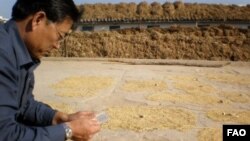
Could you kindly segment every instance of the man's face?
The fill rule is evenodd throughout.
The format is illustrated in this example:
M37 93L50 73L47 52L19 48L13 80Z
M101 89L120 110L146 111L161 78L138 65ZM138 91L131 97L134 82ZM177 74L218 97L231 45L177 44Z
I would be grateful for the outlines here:
M47 21L39 25L29 36L25 43L32 57L36 59L40 59L42 57L46 55L54 49L58 49L60 46L60 41L62 41L66 35L70 30L72 26L73 22L70 18L66 18L66 19L59 23L54 23Z

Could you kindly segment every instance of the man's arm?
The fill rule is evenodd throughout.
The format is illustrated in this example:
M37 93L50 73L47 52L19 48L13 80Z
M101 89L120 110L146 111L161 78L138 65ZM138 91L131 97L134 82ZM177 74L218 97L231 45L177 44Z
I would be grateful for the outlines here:
M64 141L65 139L65 133L64 129L62 125L49 126L43 127L38 127L26 126L20 123L17 123L13 117L15 116L13 115L8 115L8 117L1 114L0 117L0 131L1 137L0 135L0 140L5 141L50 141ZM4 109L6 110L6 109L2 107L0 108L1 112L6 112L2 110ZM9 110L6 111L10 112Z
M30 97L27 103L25 110L23 114L23 122L24 122L30 125L35 126L47 126L52 125L52 122L55 115L57 111L53 110L52 108L45 104L37 101L32 97L34 96L30 96Z
M21 141L64 141L65 139L65 133L64 129L62 125L48 126L44 127L40 127L28 126L18 122L17 121L16 117L19 113L19 105L17 87L17 81L18 77L17 73L14 68L15 68L15 64L11 63L13 62L8 59L10 58L8 54L9 53L7 53L0 49L0 112L0 140L3 141L14 141L12 140Z

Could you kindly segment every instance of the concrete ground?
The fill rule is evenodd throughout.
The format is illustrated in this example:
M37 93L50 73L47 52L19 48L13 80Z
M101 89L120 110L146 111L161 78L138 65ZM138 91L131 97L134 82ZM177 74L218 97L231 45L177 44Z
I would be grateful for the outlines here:
M36 99L46 102L57 102L71 105L77 110L89 110L97 112L106 111L109 107L116 106L131 105L138 106L159 106L167 108L179 108L191 112L196 118L195 126L186 131L182 131L166 127L162 129L148 130L138 132L130 129L121 128L115 130L107 128L103 128L93 139L93 141L198 141L207 140L202 138L206 138L206 134L211 137L210 132L206 133L203 137L199 137L200 131L207 128L216 129L222 129L222 125L226 123L233 123L237 124L241 121L233 120L218 120L209 118L206 114L207 111L214 109L222 109L226 110L236 109L240 111L250 111L250 101L238 102L240 101L226 103L231 100L218 95L220 91L238 91L242 92L246 95L247 99L250 98L250 70L250 62L220 62L202 61L154 60L124 60L120 59L116 60L102 59L57 59L45 58L35 72L36 82L34 93ZM167 84L167 88L162 91L170 91L175 92L180 91L175 85L174 80L171 76L181 76L195 77L201 82L213 87L218 91L215 94L221 99L216 103L211 104L206 102L200 103L192 102L183 100L163 101L151 101L145 98L149 94L154 92L146 89L146 91L138 92L130 92L122 89L123 85L132 80L144 81L145 80L157 80L165 82ZM100 91L95 95L86 98L72 97L64 97L56 95L56 90L51 86L66 78L73 76L93 76L100 77L107 76L113 79L113 82L111 86ZM213 80L209 80L206 76L210 74L222 74L240 75L245 76L244 80L240 80L230 83ZM219 138L214 140L222 141L219 134ZM250 123L249 117L245 122ZM244 81L246 83L240 83ZM151 121L155 122L159 121Z

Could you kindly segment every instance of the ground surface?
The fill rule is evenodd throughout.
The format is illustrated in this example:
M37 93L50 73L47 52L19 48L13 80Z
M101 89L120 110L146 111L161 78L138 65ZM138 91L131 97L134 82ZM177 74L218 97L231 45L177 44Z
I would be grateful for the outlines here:
M93 141L198 141L222 141L221 137L222 125L227 123L242 124L250 123L250 62L222 62L165 60L118 60L114 61L99 59L77 59L73 60L53 59L43 59L40 67L35 71L36 79L36 84L34 92L35 98L51 105L51 106L67 112L73 112L79 110L92 110L98 113L104 111L109 115L109 121L102 125L102 131L95 136Z

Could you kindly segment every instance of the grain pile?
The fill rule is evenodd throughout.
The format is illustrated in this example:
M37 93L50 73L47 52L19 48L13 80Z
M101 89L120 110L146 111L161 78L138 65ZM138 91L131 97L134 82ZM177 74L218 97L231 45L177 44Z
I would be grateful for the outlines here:
M114 31L83 32L74 32L67 38L61 48L52 52L49 56L62 56L65 51L65 45L67 48L67 53L68 57L95 57L118 58L129 58L152 59L177 59L210 60L220 60L243 61L250 61L250 29L241 29L230 26L220 25L222 26L200 27L193 27L173 26L169 28L135 29L125 29Z
M67 46L67 57L99 57L118 58L163 59L178 59L209 60L250 61L250 29L240 29L230 26L220 25L222 26L200 27L186 27L174 26L167 29L128 29L116 31L106 31L82 33L73 33L62 46ZM206 20L210 21L217 20L221 21L228 20L250 21L250 6L225 5L211 4L184 3L180 1L177 1L172 3L168 2L162 4L155 2L149 4L146 2L142 2L138 4L134 3L104 4L99 3L95 4L88 4L80 5L79 9L83 10L82 18L87 20L100 19L110 20L121 19L138 19L143 20L147 19L168 20ZM64 56L65 50L64 48L60 50L52 52L49 56Z
M207 78L211 80L223 83L230 84L235 84L247 86L250 86L250 75L244 74L246 75L240 74L242 75L236 74L232 74L226 73L228 74L214 73L215 74L209 73L211 74L207 74Z
M87 98L92 96L97 95L100 90L106 89L112 85L113 81L114 80L110 77L105 77L87 76L71 76L73 77L64 78L66 79L62 80L56 84L52 85L52 88L56 89L58 91L56 94L56 95L66 97L83 97Z
M178 92L177 93L171 92L157 92L153 94L146 96L146 99L153 101L167 101L175 103L185 103L189 104L189 103L202 105L211 104L217 104L222 102L221 98L211 94L216 92L216 90L213 86L200 82L197 77L193 76L186 76L179 75L177 76L168 76L168 80L169 80L173 81L173 85ZM227 101L222 101L225 102Z
M146 97L146 99L153 101L157 101L162 102L167 101L175 103L194 104L204 105L211 104L217 104L221 102L221 99L217 97L209 95L202 95L197 94L193 95L189 94L184 94L166 93L154 93L156 94L152 94Z
M175 88L176 88L180 90L184 91L189 94L194 95L208 95L215 92L216 90L213 86L202 82L198 80L198 77L192 76L187 76L177 75L179 76L174 76L168 77L173 81Z
M239 103L250 103L250 93L238 91L229 91L231 92L227 91L228 92L224 91L220 91L218 95L222 96L226 99L232 102Z
M201 129L198 133L198 141L222 141L222 129L220 128L203 128L205 129Z
M107 4L103 4L99 3L95 4L84 4L79 6L79 9L83 11L82 18L85 19L144 19L156 19L161 18L173 20L180 20L184 19L189 20L245 20L250 20L250 5L242 6L233 5L211 4L184 3L181 1L177 1L172 3L170 2L166 2L161 5L160 3L154 2L150 4L144 1L138 4L134 3L129 3Z
M175 129L181 131L186 131L193 128L195 126L196 122L196 117L191 113L187 111L181 109L173 108L160 107L138 106L125 106L121 107L112 107L107 110L108 116L109 114L110 120L106 123L105 123L103 127L106 128L113 130L123 129L127 129L132 130L137 132L148 131L166 129Z
M244 111L235 109L231 110L219 109L215 109L217 110L211 110L207 112L207 117L213 120L225 123L226 122L231 122L245 124L249 124L250 120L250 111Z

